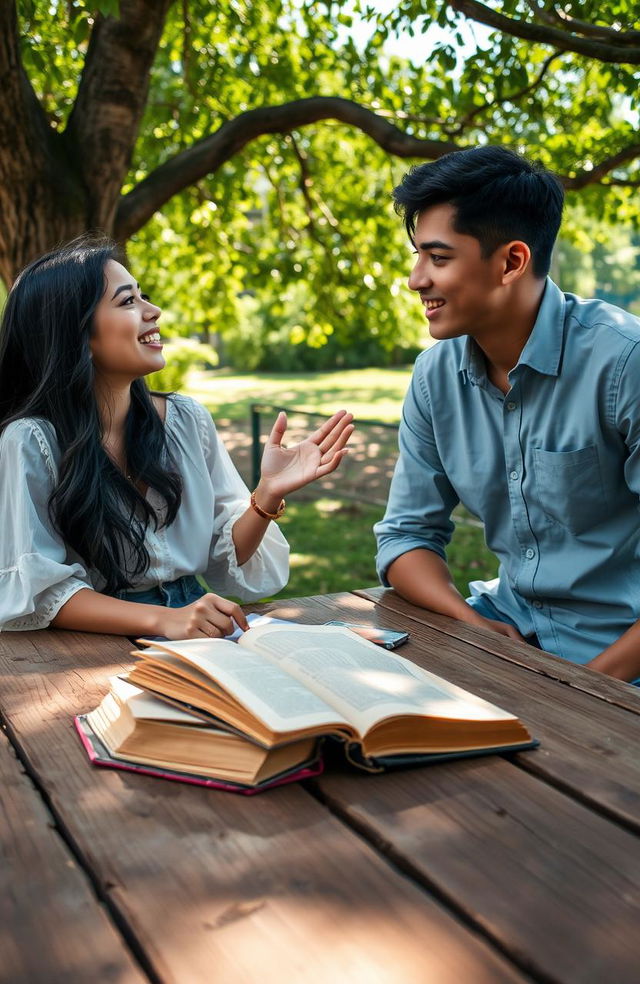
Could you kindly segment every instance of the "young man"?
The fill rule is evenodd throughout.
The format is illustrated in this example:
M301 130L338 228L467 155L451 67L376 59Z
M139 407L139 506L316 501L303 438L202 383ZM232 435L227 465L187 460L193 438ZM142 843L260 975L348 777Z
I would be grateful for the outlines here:
M432 336L440 342L419 355L404 406L399 438L400 451L385 517L376 527L380 579L413 603L513 638L522 638L560 656L627 681L640 679L640 320L611 305L562 293L547 276L562 211L563 193L559 182L548 172L502 147L486 147L457 152L411 170L393 193L417 254L408 287L420 294ZM497 580L470 585L473 596L465 601L453 585L444 555L454 527L449 515L459 501L484 522L487 543L501 561Z

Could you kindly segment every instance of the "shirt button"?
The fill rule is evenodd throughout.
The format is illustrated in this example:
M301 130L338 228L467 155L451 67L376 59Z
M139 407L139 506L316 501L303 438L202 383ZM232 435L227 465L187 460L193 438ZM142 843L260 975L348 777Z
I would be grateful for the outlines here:
M532 548L528 548L526 551L525 556L529 559L531 559L535 557L535 550Z
M536 609L541 609L542 607L542 602L539 600L534 600L533 604Z
M509 475L510 479L515 480L518 478L518 472L514 470L512 470Z
M508 402L506 406L508 411L512 411L516 409L517 405L515 402Z

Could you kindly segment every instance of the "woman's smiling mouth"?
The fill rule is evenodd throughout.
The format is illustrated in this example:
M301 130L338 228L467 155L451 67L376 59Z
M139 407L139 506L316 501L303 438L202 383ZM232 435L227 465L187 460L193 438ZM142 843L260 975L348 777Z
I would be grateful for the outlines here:
M138 337L139 343L147 345L160 346L162 345L161 338L159 331L155 328Z

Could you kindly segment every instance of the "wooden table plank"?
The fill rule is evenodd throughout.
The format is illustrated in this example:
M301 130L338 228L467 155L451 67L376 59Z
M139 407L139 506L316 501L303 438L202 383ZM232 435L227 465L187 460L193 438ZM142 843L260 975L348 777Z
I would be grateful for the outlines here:
M518 715L541 742L540 749L516 756L518 764L601 811L606 811L619 822L635 830L640 829L640 717L623 708L557 682L544 674L531 672L515 663L499 660L482 649L414 621L410 625L411 639L399 652L422 666ZM374 610L370 601L357 595L341 598L321 597L272 603L265 607L278 617L319 623L338 616L349 621L386 625L393 628L407 628L405 617L377 605Z
M637 927L640 920L640 853L636 837L498 758L470 760L377 777L328 774L315 781L322 795L335 810L373 843L381 846L397 864L479 923L498 946L514 958L527 953L532 975L569 984L599 984L606 979L621 984L637 984L640 955Z
M355 594L373 602L381 608L401 615L405 620L405 628L409 628L406 620L416 620L455 638L479 647L499 657L540 673L640 715L640 689L606 675L595 672L524 644L492 632L413 605L404 599L393 590L380 587L356 590Z
M0 975L0 981L16 984L85 984L89 981L141 984L149 979L139 970L122 939L95 898L86 878L53 825L52 818L18 763L4 733L0 732Z
M620 984L636 984L640 959L640 947L634 929L640 917L640 854L637 837L512 764L510 760L496 756L372 777L329 772L314 783L324 801L403 868L461 908L469 919L477 920L502 949L510 955L529 954L531 974L571 984L597 984L606 977ZM273 614L301 621L321 622L330 615L367 623L371 614L379 624L386 612L368 610L360 600L315 598L278 604ZM637 718L621 710L600 704L585 694L571 694L572 702L583 701L602 714L612 714L637 728ZM417 626L413 645L402 649L412 656L422 641L423 626ZM583 748L581 759L583 773L591 767L591 758ZM517 756L518 761L537 759L538 751ZM513 667L512 675L529 680L522 668ZM631 761L637 758L637 741L631 750ZM479 667L471 666L477 682ZM562 706L564 688L556 699ZM497 663L501 675L506 668Z
M122 663L124 641L50 632L0 636L0 705L35 777L49 798L57 818L111 905L119 912L161 982L303 982L350 980L384 984L435 979L441 984L515 982L529 979L425 892L396 871L369 846L297 785L249 799L124 773L90 768L71 726L72 713L90 708L106 689L106 676Z

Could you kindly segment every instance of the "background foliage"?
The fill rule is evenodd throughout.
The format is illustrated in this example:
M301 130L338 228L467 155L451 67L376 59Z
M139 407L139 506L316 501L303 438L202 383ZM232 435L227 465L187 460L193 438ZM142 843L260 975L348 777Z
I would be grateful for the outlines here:
M313 413L328 415L337 407L348 406L356 415L356 432L348 458L334 477L287 497L287 508L280 522L291 548L290 580L279 597L296 597L376 585L374 525L383 516L391 467L397 453L395 432L386 430L384 443L375 428L368 427L367 420L376 419L398 425L402 400L411 375L408 369L363 369L328 373L266 374L235 374L227 370L191 372L185 391L205 404L211 411L226 444L247 483L251 483L250 441L248 423L249 406L252 402L299 407ZM466 596L469 580L495 578L499 562L485 545L482 527L460 506L454 512L457 529L446 555L455 585ZM262 434L268 431L273 414L265 413ZM299 422L307 429L317 424L308 420ZM295 415L288 422L295 427Z
M133 191L160 167L248 111L313 96L343 98L397 127L396 135L371 137L356 126L326 118L252 139L211 173L174 194L128 242L128 254L137 276L165 309L164 329L213 342L223 361L242 368L297 369L402 364L426 342L423 317L403 286L411 259L401 226L390 205L390 192L412 161L401 160L403 137L431 141L431 157L449 148L496 141L534 155L563 176L568 188L567 214L553 272L563 286L637 308L640 285L637 232L639 219L638 42L630 29L638 12L634 0L568 1L559 9L546 0L499 0L490 9L476 0L351 0L232 0L222 5L197 0L147 6L149 17L166 17L151 71L149 93L123 194ZM19 0L20 48L25 69L52 129L63 135L72 117L83 66L97 27L141 5L138 0Z
M390 190L406 169L364 135L342 124L322 122L296 132L257 139L209 178L172 199L130 243L129 254L156 296L165 297L176 287L181 297L179 322L204 334L216 333L224 360L242 368L322 369L327 367L398 363L412 358L424 337L424 318L403 289L409 251L390 204ZM193 140L204 135L217 115L225 117L254 105L305 97L311 85L317 94L347 93L372 105L402 106L417 70L393 58L389 64L374 52L359 52L351 39L339 40L352 20L337 4L257 3L249 5L230 4L224 11L209 9L188 36L199 57L184 62L184 21L175 7L154 70L154 82L139 146L143 173L157 166L185 129ZM162 243L163 267L149 264L156 243Z

